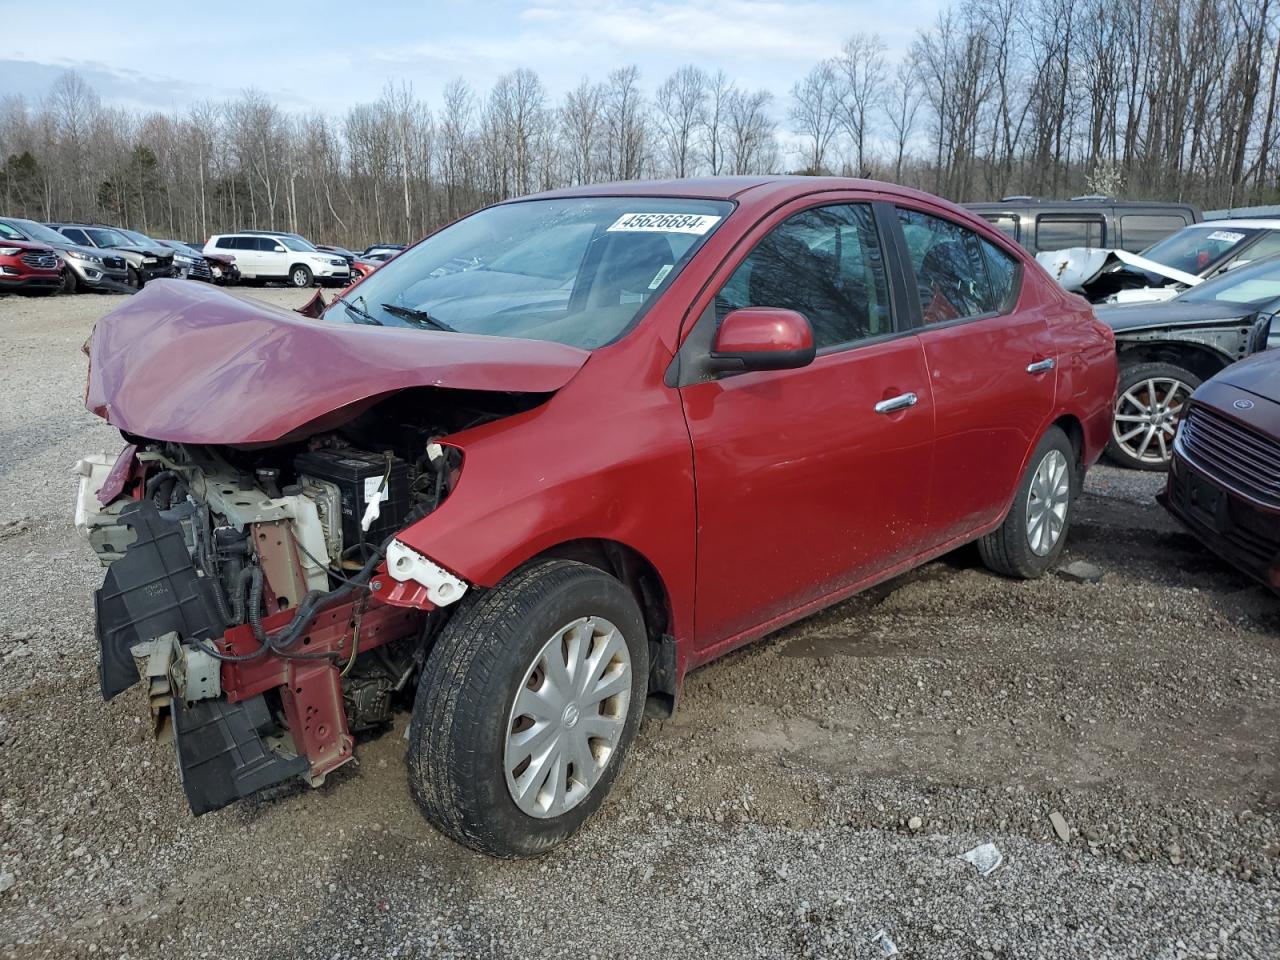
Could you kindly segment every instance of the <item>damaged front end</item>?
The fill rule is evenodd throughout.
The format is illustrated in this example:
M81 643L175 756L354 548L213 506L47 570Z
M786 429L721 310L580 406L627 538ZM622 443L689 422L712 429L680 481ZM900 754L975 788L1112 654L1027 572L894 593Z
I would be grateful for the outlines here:
M1035 258L1065 290L1082 295L1092 303L1129 303L1167 300L1202 282L1202 278L1120 249L1090 248L1079 247L1038 253Z
M422 353L421 346L392 358L383 336L345 329L251 304L212 288L158 283L100 322L90 342L89 406L120 428L128 444L117 457L93 456L80 461L75 523L108 570L95 598L101 691L107 701L143 681L156 733L174 741L185 794L195 814L207 813L268 786L298 777L315 786L353 757L354 734L389 724L397 704L410 700L432 636L469 585L439 564L395 539L398 534L438 510L460 481L465 453L451 436L537 406L550 392L519 389L554 382L547 363L532 362L525 377L513 368L509 392L470 388L479 374L463 363L443 372L438 365L473 349L460 341ZM203 354L194 355L174 336L203 304ZM322 372L306 395L288 393L300 382L299 364ZM559 375L567 379L582 361L564 356ZM145 342L148 362L136 362Z

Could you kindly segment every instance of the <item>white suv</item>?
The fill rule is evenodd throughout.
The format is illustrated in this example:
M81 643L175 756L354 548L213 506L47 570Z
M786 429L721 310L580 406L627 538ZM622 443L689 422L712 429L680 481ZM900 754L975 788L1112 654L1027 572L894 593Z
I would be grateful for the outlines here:
M346 259L318 250L306 240L291 234L279 233L246 232L211 236L204 247L204 253L231 254L243 280L283 280L296 287L308 287L317 281L344 285L350 281L350 270Z

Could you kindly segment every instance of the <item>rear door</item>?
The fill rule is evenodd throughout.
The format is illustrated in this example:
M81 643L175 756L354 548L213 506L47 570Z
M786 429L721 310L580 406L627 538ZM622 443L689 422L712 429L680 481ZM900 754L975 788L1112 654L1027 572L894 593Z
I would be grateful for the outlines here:
M709 343L716 324L733 309L750 306L778 307L800 311L813 327L818 354L812 365L796 370L747 372L683 386L681 393L694 450L698 526L696 598L699 656L705 659L793 617L796 611L834 599L852 585L921 551L927 539L927 497L932 453L933 409L921 345L905 322L887 268L887 247L870 203L847 200L814 206L811 200L787 205L760 223L709 283L691 340L702 336Z
M935 461L931 489L931 523L943 540L965 536L999 518L1007 507L1025 461L1054 405L1057 358L1053 356L1046 316L1038 304L1020 304L1021 263L989 239L936 211L899 203L894 216L912 301L920 324L919 337L927 364L935 411Z

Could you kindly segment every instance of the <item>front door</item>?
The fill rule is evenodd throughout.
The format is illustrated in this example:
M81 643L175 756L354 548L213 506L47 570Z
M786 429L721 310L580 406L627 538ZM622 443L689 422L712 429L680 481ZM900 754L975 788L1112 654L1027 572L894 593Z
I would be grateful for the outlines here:
M923 549L927 538L927 498L932 455L933 406L921 343L906 326L891 290L884 243L869 203L846 202L777 213L757 229L751 251L717 275L718 292L698 323L718 323L730 310L750 306L772 306L800 311L813 327L818 354L812 365L796 370L747 372L680 388L693 445L698 523L696 601L697 658L704 659L778 625Z

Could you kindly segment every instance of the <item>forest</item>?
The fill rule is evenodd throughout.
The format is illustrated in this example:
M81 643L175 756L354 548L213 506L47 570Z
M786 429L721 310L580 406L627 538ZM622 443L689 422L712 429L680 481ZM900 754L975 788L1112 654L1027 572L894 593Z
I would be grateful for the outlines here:
M180 113L139 113L106 104L78 74L66 72L39 101L0 95L0 214L54 220L106 221L160 236L197 240L234 228L273 228L356 247L375 241L407 242L482 205L532 192L584 183L654 177L779 173L867 176L919 187L960 202L1018 194L1057 197L1086 194L1195 202L1207 208L1280 202L1280 0L966 0L943 11L901 54L891 55L878 35L855 34L785 90L749 89L720 69L684 65L665 78L649 77L634 63L589 79L555 99L533 69L518 66L484 90L459 77L428 99L403 82L388 82L379 99L335 114L287 112L264 90L248 89L229 102L200 102Z

